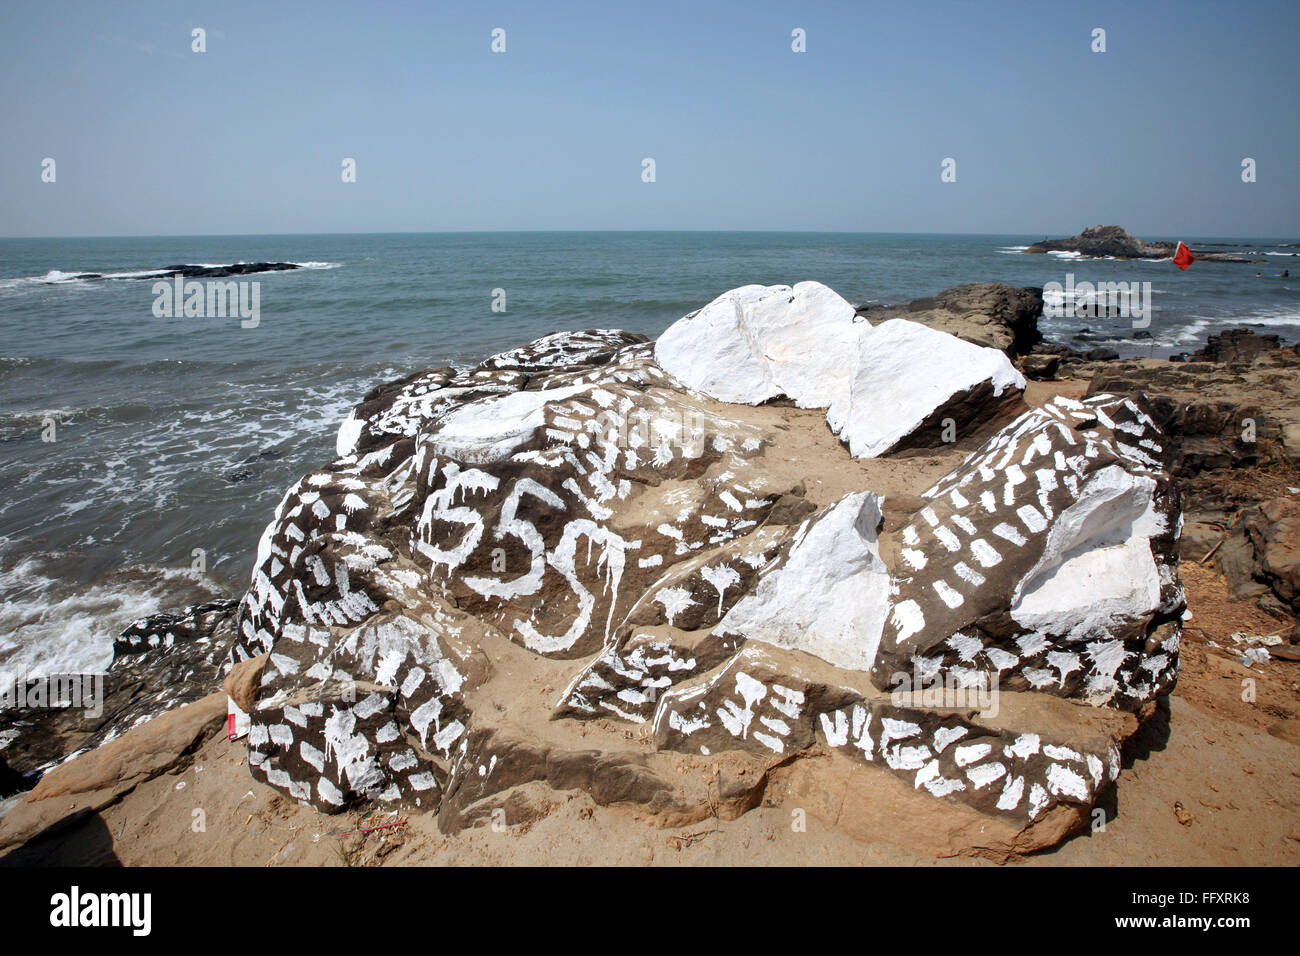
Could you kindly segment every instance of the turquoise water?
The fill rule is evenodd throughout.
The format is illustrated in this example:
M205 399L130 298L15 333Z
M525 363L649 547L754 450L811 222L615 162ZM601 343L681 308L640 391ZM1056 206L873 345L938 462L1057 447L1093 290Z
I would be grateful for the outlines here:
M660 233L548 233L0 240L0 548L0 664L88 666L105 658L113 634L132 616L176 605L178 596L234 592L244 585L259 535L285 487L314 464L332 458L335 430L350 408L371 386L430 365L466 363L559 329L618 326L654 336L678 318L738 284L820 280L854 303L889 303L927 295L964 282L998 281L1039 287L1050 281L1151 281L1155 311L1151 340L1136 341L1127 322L1091 320L1096 344L1155 356L1193 349L1216 329L1245 324L1300 340L1300 310L1293 282L1254 278L1300 262L1282 240L1219 239L1219 249L1262 253L1269 265L1199 263L1182 273L1169 262L1121 262L1024 255L1017 250L1041 236ZM128 274L180 264L224 264L257 261L305 263L299 271L259 274L260 322L244 329L238 318L156 318L151 280L72 280L74 273ZM1068 343L1081 324L1075 319L1043 323L1048 335ZM505 290L505 313L491 311L496 289ZM203 571L193 570L195 549L202 550ZM55 441L41 440L50 418ZM1195 249L1216 240L1189 239Z

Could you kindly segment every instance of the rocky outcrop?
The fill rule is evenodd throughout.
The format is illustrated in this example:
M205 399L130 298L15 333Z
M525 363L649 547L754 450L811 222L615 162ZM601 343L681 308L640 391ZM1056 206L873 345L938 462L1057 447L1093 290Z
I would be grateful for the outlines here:
M948 289L936 295L893 306L861 306L856 313L874 324L893 318L904 318L950 334L978 345L1002 350L1013 358L1027 354L1041 339L1037 324L1043 309L1042 290L1038 288L1019 288L1000 283L971 283Z
M1117 392L1146 393L1153 417L1168 436L1172 454L1170 468L1182 485L1186 508L1226 520L1238 510L1287 493L1286 488L1300 485L1300 350L1279 347L1275 336L1261 336L1243 329L1212 336L1206 347L1185 363L1131 359L1098 365L1074 364L1070 372L1090 377L1090 393Z
M109 806L141 784L186 762L189 752L217 732L226 716L225 694L215 693L169 712L128 731L121 736L48 772L0 821L0 851Z
M26 790L46 771L74 755L95 749L153 717L203 697L212 691L227 664L235 638L234 620L237 599L194 605L180 612L156 614L133 622L115 642L113 661L97 683L89 674L85 694L103 695L91 703L87 697L82 706L36 706L0 708L0 734L11 732L13 737L2 752L12 771L22 774ZM39 680L34 678L27 683L35 687ZM33 700L33 694L24 694L24 700Z
M398 801L434 811L447 832L517 810L533 786L587 790L596 801L663 825L741 813L770 794L808 792L863 774L897 781L900 811L935 821L953 852L1027 853L1077 828L1119 772L1119 748L1176 678L1182 601L1175 568L1179 515L1161 429L1141 402L1108 394L1024 410L1019 377L1004 354L900 318L872 325L824 285L735 289L670 328L659 341L605 329L551 336L464 370L430 369L371 392L339 430L336 460L308 474L287 491L261 540L250 587L240 606L232 662L268 655L249 709L248 761L253 777L325 812L363 801ZM946 418L976 449L939 482L919 481L893 504L873 488L873 462L919 444L933 455L954 454L936 426Z
M62 281L91 280L119 280L154 281L171 278L211 279L236 277L263 273L298 270L304 267L300 264L285 262L256 262L208 266L183 264L169 266L154 270L145 270L135 273L115 275L108 275L97 273L79 273L67 277Z
M1025 251L1031 254L1039 254L1051 252L1073 252L1089 257L1107 257L1119 259L1157 259L1173 257L1178 243L1162 241L1147 242L1133 236L1119 226L1098 225L1086 228L1079 235L1057 240L1045 239L1028 247ZM1234 262L1239 263L1266 262L1266 259L1246 257L1232 253L1193 250L1197 261Z
M1289 497L1270 500L1243 512L1229 533L1218 555L1219 565L1226 577L1234 597L1241 599L1271 597L1264 604L1283 613L1300 614L1300 499Z
M1181 361L1130 359L1097 362L1064 347L1041 344L1020 364L1030 378L1048 378L1046 365L1037 365L1030 359L1053 359L1052 377L1089 380L1089 394L1119 393L1144 394L1146 406L1166 437L1168 469L1178 482L1186 519L1182 542L1183 558L1199 561L1213 557L1229 581L1236 599L1255 598L1267 612L1285 615L1294 605L1270 586L1278 578L1261 563L1268 548L1262 544L1271 526L1259 509L1280 499L1292 499L1300 485L1300 348L1282 345L1276 336L1236 328L1209 337L1206 346Z
M1206 345L1189 356L1188 361L1195 362L1205 361L1234 364L1243 363L1249 364L1262 355L1282 349L1280 338L1277 334L1261 334L1245 328L1238 328L1207 336ZM1297 351L1294 347L1290 351Z

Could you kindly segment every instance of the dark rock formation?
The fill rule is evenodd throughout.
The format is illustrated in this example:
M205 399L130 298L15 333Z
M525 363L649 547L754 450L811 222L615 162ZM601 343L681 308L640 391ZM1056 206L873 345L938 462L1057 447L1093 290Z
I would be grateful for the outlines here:
M297 270L304 267L294 263L280 262L258 262L210 266L180 264L149 271L145 274L125 276L115 276L96 273L82 273L70 276L68 280L95 280L100 279L119 280L156 281L171 278L213 279L237 277L272 272Z
M1079 235L1057 240L1044 240L1029 247L1026 253L1039 254L1056 251L1065 252L1077 252L1090 257L1111 257L1119 259L1155 259L1172 257L1176 251L1177 243L1161 241L1147 242L1133 236L1119 226L1098 225L1086 228ZM1241 263L1264 262L1268 260L1218 252L1200 252L1192 251L1198 261L1231 262Z
M1225 330L1223 333L1208 335L1205 346L1189 356L1190 361L1203 361L1227 363L1251 363L1257 357L1267 352L1275 351L1282 347L1278 334L1261 334L1245 328Z
M4 798L28 788L29 784L24 779L23 775L9 767L2 753L0 753L0 798Z
M101 746L141 722L212 693L226 665L235 639L234 616L238 601L231 600L192 606L179 613L161 613L136 621L114 642L114 658L102 680L102 698L95 706L0 708L0 731L18 731L3 753L11 769L23 775L29 786L45 771L67 759L71 755Z

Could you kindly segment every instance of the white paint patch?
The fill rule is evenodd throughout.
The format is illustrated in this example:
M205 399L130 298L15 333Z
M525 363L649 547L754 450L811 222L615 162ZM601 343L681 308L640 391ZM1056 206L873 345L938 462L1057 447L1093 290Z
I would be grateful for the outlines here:
M875 658L889 608L889 573L879 555L875 532L881 516L879 498L868 491L849 494L810 521L802 538L792 546L784 562L760 577L755 587L730 609L718 626L718 633L739 633L756 640L813 654L835 665L853 670L869 670Z

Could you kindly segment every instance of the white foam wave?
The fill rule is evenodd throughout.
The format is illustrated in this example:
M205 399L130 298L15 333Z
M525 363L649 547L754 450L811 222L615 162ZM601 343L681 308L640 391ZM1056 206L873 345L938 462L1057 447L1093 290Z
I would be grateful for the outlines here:
M216 595L195 571L148 567L136 568L114 580L75 589L47 575L43 560L28 556L9 568L0 569L0 590L7 596L0 610L0 669L10 672L24 671L30 676L59 673L101 673L111 663L114 640L133 620L165 610L178 610L178 584L188 584L191 592L198 588ZM201 591L193 599L204 597Z

